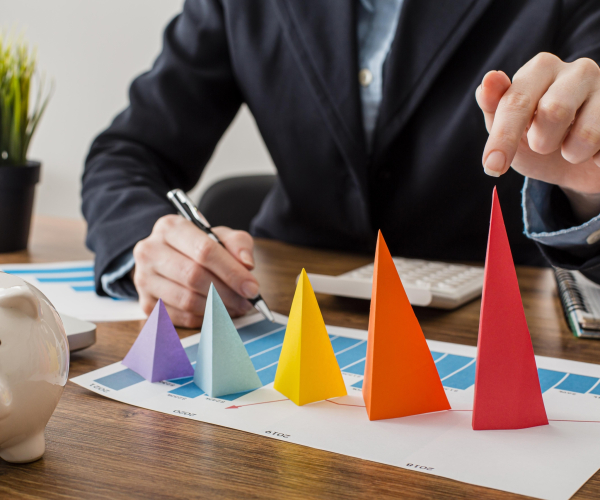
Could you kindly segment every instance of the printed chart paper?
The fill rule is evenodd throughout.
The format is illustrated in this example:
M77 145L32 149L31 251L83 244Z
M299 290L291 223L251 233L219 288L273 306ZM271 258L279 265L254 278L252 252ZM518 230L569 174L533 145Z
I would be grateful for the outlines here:
M549 500L569 499L600 467L600 366L537 356L538 373L550 425L526 429L494 431L473 431L471 427L476 347L432 341L428 343L453 410L387 420L369 421L361 392L365 364L367 332L339 327L326 327L348 390L348 396L298 407L272 388L284 337L286 318L276 314L277 325L255 315L236 320L235 324L264 386L254 391L218 398L209 398L192 381L192 376L151 384L119 362L71 380L99 394L129 404L182 417L237 429L280 440L478 485ZM199 334L181 340L190 360L195 362Z
M0 271L16 275L35 286L46 296L59 312L82 320L95 322L110 321L125 321L147 319L137 301L115 299L107 297L100 297L95 294L93 261L77 261L42 264L0 264Z

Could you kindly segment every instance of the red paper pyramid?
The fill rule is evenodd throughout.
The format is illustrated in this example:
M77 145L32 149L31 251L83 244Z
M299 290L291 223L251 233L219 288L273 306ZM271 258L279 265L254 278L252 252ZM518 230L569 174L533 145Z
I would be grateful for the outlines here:
M548 424L537 371L531 339L525 317L516 274L496 189L494 189L484 280L479 330L473 415L472 426L474 430L511 429L526 428Z

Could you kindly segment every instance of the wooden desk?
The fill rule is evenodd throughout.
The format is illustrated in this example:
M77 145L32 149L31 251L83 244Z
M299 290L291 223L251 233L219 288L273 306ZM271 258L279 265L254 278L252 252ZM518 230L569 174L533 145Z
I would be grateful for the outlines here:
M409 498L513 498L517 496L433 476L316 450L212 425L178 418L130 406L101 397L69 382L46 431L47 452L42 460L28 465L10 465L0 461L0 497L5 498L207 498ZM520 267L518 273L528 321L536 354L595 363L600 362L600 341L573 339L564 322L551 271ZM370 258L289 246L281 243L263 240L257 242L257 272L264 298L275 311L288 315L295 286L295 277L303 266L310 272L337 274L367 263ZM92 255L83 248L84 226L81 222L36 218L29 252L0 255L0 262L35 262L86 259ZM76 376L122 359L134 341L144 322L98 324L98 344L72 356L70 376ZM416 311L427 338L476 346L480 301L475 301L456 311L449 312L421 309ZM369 302L319 295L319 300L326 322L330 324L367 329ZM596 498L600 496L600 474L596 474L574 498ZM196 332L179 329L182 337Z

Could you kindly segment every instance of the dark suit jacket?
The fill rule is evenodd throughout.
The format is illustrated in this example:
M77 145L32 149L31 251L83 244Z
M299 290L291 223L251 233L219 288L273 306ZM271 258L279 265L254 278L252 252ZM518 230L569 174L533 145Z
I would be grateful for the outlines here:
M222 135L243 103L248 104L280 175L252 226L253 234L299 244L372 253L379 228L394 255L435 259L484 260L493 185L497 186L516 263L540 264L544 261L534 243L523 235L521 200L523 177L512 170L498 180L484 175L480 159L488 133L473 94L487 71L498 68L510 76L540 51L552 52L568 62L584 56L600 61L600 1L557 0L405 0L393 45L384 67L384 94L370 155L366 150L358 84L355 1L345 0L187 0L182 14L174 19L165 30L163 50L152 69L132 82L129 107L93 142L83 177L83 211L89 225L87 244L96 254L96 281L112 261L150 234L156 219L173 211L164 194L174 187L192 189ZM581 259L550 249L549 256L558 262L584 268L596 265L598 259ZM564 225L570 214L562 212L555 219ZM569 210L556 194L561 211Z

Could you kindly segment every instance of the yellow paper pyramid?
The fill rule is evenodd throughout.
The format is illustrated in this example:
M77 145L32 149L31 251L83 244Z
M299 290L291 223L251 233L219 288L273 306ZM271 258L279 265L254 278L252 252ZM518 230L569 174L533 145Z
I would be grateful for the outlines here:
M304 268L298 282L291 309L274 384L274 388L299 406L318 401L347 395L346 387L313 290Z

